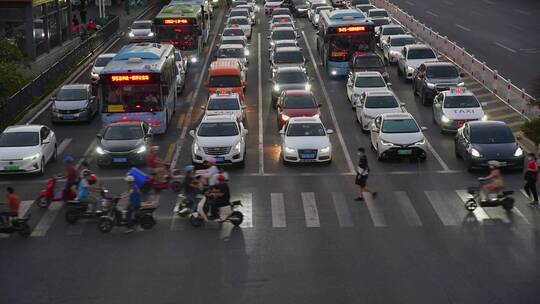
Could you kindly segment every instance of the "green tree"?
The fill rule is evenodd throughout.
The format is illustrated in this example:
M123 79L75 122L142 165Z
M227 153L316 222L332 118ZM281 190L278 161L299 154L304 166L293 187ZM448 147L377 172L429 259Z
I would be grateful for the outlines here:
M24 77L17 71L17 67L23 64L28 64L24 56L17 46L6 39L1 39L0 42L0 104L4 103L5 101L25 85L26 81Z

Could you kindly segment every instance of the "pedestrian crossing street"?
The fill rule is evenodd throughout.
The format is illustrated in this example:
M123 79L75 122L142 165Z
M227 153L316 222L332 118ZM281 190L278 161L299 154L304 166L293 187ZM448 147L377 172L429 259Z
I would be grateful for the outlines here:
M515 192L513 196L516 201L514 209L508 212L500 207L492 208L478 208L473 212L467 211L462 204L470 197L467 191L461 190L430 190L413 192L399 191L388 191L380 194L376 199L366 192L364 201L354 201L354 194L339 192L324 193L312 192L286 193L238 193L232 196L232 200L240 199L243 205L241 209L245 217L241 227L245 229L270 229L305 228L309 229L369 227L377 228L430 227L458 227L464 225L517 225L525 227L540 227L540 208L528 204L529 200L522 190ZM97 231L94 220L82 220L74 225L65 224L61 204L53 203L34 223L31 237L37 238L47 236L56 225L54 233L58 231L67 235L81 235L90 230ZM155 214L158 223L154 229L168 229L174 231L192 229L187 220L179 217L172 212L175 203L173 194L169 193L153 198L160 201L160 205ZM25 214L31 208L33 201L22 201L20 215ZM220 224L211 223L200 229L214 229ZM113 232L122 232L124 228L115 228ZM10 235L0 235L3 239Z

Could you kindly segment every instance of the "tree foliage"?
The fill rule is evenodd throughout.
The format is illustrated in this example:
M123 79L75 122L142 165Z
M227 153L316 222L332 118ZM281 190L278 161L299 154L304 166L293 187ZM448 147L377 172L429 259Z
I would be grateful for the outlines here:
M24 77L17 71L17 67L21 64L26 64L26 60L24 56L17 46L5 39L1 39L0 42L0 104L4 102L25 85L26 81Z
M522 126L522 130L526 137L533 141L536 144L540 144L540 118L536 118L529 121L526 121L523 127Z

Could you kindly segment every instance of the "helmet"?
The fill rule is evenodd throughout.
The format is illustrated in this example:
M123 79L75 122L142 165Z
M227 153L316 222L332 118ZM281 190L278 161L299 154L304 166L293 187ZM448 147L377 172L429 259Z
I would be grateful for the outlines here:
M489 167L491 168L495 168L499 167L499 162L495 160L491 160L487 162Z
M90 174L87 178L88 183L91 185L95 184L97 181L97 176L94 174Z
M193 172L194 170L194 166L192 165L186 165L183 170L186 173Z
M64 156L63 161L65 164L73 164L75 161L73 157L69 155L65 155L67 156Z
M135 180L135 179L132 175L128 175L123 179L127 182L134 182Z

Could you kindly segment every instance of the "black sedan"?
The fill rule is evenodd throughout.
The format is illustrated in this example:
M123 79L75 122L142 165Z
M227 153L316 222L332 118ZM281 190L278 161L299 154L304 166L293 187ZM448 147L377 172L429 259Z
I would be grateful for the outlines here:
M389 74L386 68L386 66L381 56L374 52L355 52L349 61L349 65L350 71L354 72L358 72L371 71L380 72L386 82L388 82L389 78Z
M459 158L463 158L469 171L476 168L488 168L487 162L490 160L498 160L502 168L522 169L524 165L524 152L519 146L510 128L504 122L494 121L472 121L464 124L462 128L458 129L455 139L455 155Z
M151 143L153 133L151 129L145 122L135 121L126 121L113 123L107 126L97 135L98 143L95 151L97 155L97 161L99 166L136 164L144 164L146 160Z
M287 0L285 5L289 7L294 16L299 17L307 17L308 5L306 1L307 0Z

